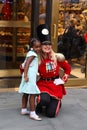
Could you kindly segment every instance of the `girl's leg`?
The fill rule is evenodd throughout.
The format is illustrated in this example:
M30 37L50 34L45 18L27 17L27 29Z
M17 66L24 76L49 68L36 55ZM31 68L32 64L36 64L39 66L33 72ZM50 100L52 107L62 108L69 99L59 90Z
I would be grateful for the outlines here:
M33 94L31 94L29 100L30 107L30 111L35 111L35 95Z
M22 99L22 105L21 114L24 115L29 114L29 110L28 112L27 108L28 96L30 95L27 94L23 94Z
M28 96L30 95L26 94L23 94L22 99L22 108L27 108Z
M38 120L39 121L43 119L39 118L40 117L36 114L35 109L35 99L36 95L32 94L31 94L29 99L30 107L30 118L35 119L33 120Z

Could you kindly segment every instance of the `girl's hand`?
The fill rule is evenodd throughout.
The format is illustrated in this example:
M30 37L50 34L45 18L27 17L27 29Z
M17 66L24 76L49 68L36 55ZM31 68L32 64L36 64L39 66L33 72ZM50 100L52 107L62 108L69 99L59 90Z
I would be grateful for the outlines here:
M28 76L24 76L24 81L27 82L28 82L29 79Z

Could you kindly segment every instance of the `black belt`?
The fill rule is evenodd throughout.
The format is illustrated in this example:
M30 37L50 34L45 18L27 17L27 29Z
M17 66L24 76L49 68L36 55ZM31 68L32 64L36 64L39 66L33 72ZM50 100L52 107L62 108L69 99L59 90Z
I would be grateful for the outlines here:
M47 78L40 77L42 78L39 79L47 81L52 81L57 78L59 78L59 74L58 76Z

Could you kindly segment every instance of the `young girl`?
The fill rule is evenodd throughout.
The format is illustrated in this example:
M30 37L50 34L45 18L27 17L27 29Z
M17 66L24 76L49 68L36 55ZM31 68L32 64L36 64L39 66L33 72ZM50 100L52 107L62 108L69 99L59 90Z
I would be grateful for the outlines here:
M30 118L34 119L35 120L41 120L41 119L35 112L35 99L36 95L40 94L40 92L36 84L36 78L38 70L38 58L37 54L40 50L40 42L36 39L32 39L29 45L30 47L30 48L26 56L26 58L24 62L24 71L22 75L22 78L21 83L19 89L19 93L23 93L22 102L22 107L21 114L28 114L28 113L30 114ZM26 108L27 106L28 95L30 95L29 99L30 109L30 113L28 112Z

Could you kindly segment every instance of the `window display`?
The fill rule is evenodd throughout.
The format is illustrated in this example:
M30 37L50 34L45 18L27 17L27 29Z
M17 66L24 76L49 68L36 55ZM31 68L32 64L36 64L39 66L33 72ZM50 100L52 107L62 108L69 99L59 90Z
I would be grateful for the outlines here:
M29 42L31 34L31 16L32 0L0 0L0 64L0 69L15 69L19 68L20 61L21 62L22 62L25 56L25 49L24 51L25 46L29 44Z
M24 20L26 22L31 21L31 4L32 4L31 0L26 0L28 1L24 0L19 1L21 0L17 0L17 5L16 3L17 9L17 20Z
M40 3L39 10L39 24L44 24L45 23L46 13L46 0L39 0L39 5Z
M83 78L85 77L86 67L86 56L87 50L86 39L86 35L85 35L87 31L87 12L86 14L87 6L87 1L80 0L77 2L72 2L69 0L68 1L60 0L59 3L58 23L58 52L60 52L64 54L66 58L70 63L72 67L72 75L75 75L70 77Z
M80 0L79 3L71 3L70 1L66 2L65 2L62 0L60 0L59 3L59 12L58 16L59 14L58 18L59 16L58 25L58 35L62 34L64 32L65 28L69 27L70 23L71 20L75 21L75 25L77 29L81 29L79 30L85 29L86 25L85 27L86 23L86 16L84 12L85 11L87 10L87 1Z
M26 54L25 50L25 46L29 45L30 37L30 28L17 28L17 61L19 61L23 58L24 58Z
M13 33L12 28L0 28L0 64L1 62L0 67L1 69L5 68L9 61L10 63L12 61L12 58L13 46L12 41ZM8 67L9 69L9 66Z

